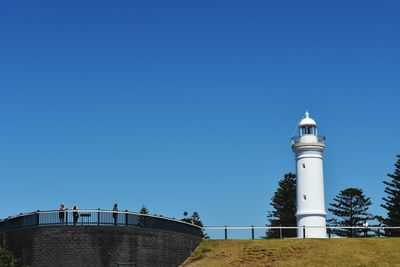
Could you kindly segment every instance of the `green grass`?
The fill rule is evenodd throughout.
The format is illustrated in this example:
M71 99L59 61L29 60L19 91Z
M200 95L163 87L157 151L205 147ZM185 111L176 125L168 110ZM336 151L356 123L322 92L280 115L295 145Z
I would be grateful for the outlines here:
M182 266L190 267L197 266L309 266L400 266L400 238L375 238L337 239L295 239L273 240L204 240L188 259L184 262Z

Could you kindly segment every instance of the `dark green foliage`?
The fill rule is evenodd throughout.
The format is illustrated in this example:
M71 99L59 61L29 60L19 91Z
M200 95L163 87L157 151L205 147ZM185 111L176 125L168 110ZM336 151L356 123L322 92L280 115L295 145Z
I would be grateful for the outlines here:
M186 217L190 214L186 211L184 211L183 214L184 218L180 220L182 221L190 223L192 223L192 221L191 217Z
M139 212L141 214L149 214L149 212L147 208L143 205Z
M0 267L12 267L17 266L17 265L16 261L11 252L8 251L2 248L0 248Z
M188 212L186 211L185 212L184 210L183 215L185 219L188 215Z
M279 181L279 185L274 195L271 199L271 203L270 204L273 208L273 210L269 212L267 217L269 221L269 226L276 227L282 226L291 227L295 227L297 223L296 222L296 207L297 203L296 196L296 174L290 173L285 174L283 179ZM282 237L297 237L297 229L285 229L281 232L275 229L271 229L266 232L266 238L279 238L282 233Z
M145 227L149 227L151 224L152 218L147 216L140 216L138 220L138 226ZM143 205L139 212L141 214L145 214L145 215L149 214L149 212L147 208Z
M196 225L200 227L202 227L204 226L201 220L199 213L196 211L193 212L191 216L192 217L186 217L188 216L188 212L186 210L184 213L183 212L184 218L180 220L182 221ZM205 238L209 238L209 237L205 232L204 234L204 229L202 229L202 237Z
M387 174L391 181L386 181L382 182L387 186L385 189L385 193L388 195L382 199L386 202L380 206L387 210L387 214L386 218L380 218L381 223L382 223L386 226L391 227L400 226L400 155L396 155L398 159L395 165L395 170L393 174ZM400 229L385 229L385 236L395 236L400 237Z
M369 207L372 203L369 197L366 197L361 189L357 188L348 188L341 191L334 199L333 203L330 203L331 208L327 209L336 217L328 221L328 223L333 226L363 226L364 221L372 220L374 217L370 214L368 212ZM331 232L340 236L351 237L356 237L364 235L365 229L335 229Z

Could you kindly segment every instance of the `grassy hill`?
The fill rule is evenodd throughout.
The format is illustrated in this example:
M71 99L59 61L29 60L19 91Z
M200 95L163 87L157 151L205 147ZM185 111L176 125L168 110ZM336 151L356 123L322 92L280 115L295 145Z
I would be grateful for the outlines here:
M182 265L188 267L199 266L310 266L400 266L400 238L368 238L346 239L295 239L273 240L204 240L192 254Z

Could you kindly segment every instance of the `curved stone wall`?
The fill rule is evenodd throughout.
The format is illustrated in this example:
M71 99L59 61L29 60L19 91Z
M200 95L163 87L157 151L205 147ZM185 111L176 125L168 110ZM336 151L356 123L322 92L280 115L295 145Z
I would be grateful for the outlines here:
M33 266L48 267L63 266L67 267L74 266L96 267L101 266L123 267L140 266L179 266L201 242L201 238L196 236L161 230L124 226L41 226L16 230L4 233L0 240L2 241L1 245L12 251L22 266Z

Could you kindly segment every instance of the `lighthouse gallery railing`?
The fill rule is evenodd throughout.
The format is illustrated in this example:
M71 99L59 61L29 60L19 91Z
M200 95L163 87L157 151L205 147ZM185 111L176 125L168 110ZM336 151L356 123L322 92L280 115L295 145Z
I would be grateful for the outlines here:
M301 138L304 136L300 136L292 137L291 139L291 143L292 145L302 143L306 143L304 144L311 143L309 144L316 143L320 143L325 144L325 136L318 136L320 135L316 136L315 135L316 139L311 141L310 141L311 139ZM308 135L303 135L306 136Z

